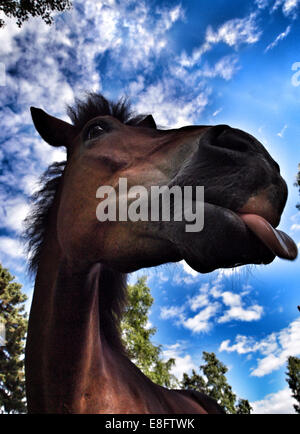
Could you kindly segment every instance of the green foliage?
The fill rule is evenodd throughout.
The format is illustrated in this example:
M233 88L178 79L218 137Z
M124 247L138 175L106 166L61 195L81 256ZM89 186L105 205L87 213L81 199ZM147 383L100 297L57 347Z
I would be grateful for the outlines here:
M223 407L226 413L239 414L249 414L251 411L251 406L247 400L240 399L237 405L235 405L236 399L236 395L232 392L232 388L228 383L225 375L228 369L223 363L219 361L214 353L203 352L203 358L206 363L200 366L200 371L205 375L197 374L194 369L190 378L185 372L181 383L182 389L192 389L200 391L215 399L221 407Z
M121 324L122 334L124 345L130 358L141 370L144 374L157 384L167 387L175 387L177 384L176 378L169 372L175 363L174 358L164 362L161 357L161 345L155 345L151 342L151 338L156 332L156 328L150 326L148 318L149 311L154 301L146 284L146 277L141 277L135 285L128 285L128 303Z
M27 319L24 310L24 303L27 298L21 291L22 285L13 282L14 278L0 263L0 319L5 325L5 346L0 347L0 412L11 413L21 413L26 411L25 398L24 363L24 344L27 327Z
M201 375L197 374L195 370L193 368L192 372L192 376L190 377L185 373L183 374L182 387L184 389L191 389L197 391L204 391L206 386L206 385L205 381Z
M291 356L288 359L288 370L287 374L288 376L287 381L290 388L291 389L293 398L297 400L299 404L293 404L294 408L297 413L300 413L300 362L300 358L299 358Z
M24 21L28 20L30 16L34 17L39 16L44 20L46 24L51 24L53 20L51 13L55 11L63 12L66 9L70 9L71 5L71 0L5 0L0 0L0 11L3 11L6 16L16 18L16 22L19 27L21 27ZM3 27L6 23L2 20L0 20L0 27Z
M239 399L238 403L236 407L236 413L239 414L250 414L252 409L248 400L243 399Z

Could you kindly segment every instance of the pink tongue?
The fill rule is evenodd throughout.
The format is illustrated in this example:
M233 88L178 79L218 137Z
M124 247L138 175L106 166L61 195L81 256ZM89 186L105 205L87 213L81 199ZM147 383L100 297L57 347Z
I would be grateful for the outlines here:
M239 214L240 217L244 222L255 234L274 254L281 258L293 260L297 257L298 250L296 245L292 239L285 233L279 230L273 228L270 223L266 221L263 217L255 214Z

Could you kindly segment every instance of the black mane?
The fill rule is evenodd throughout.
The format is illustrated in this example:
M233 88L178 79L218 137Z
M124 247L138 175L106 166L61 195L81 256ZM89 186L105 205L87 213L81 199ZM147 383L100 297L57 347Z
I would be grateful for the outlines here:
M43 243L47 228L50 214L56 193L59 187L67 161L57 162L50 165L40 178L40 182L41 188L31 196L32 205L31 210L24 222L25 229L23 233L23 240L25 241L29 258L28 270L32 274L36 273L39 264Z

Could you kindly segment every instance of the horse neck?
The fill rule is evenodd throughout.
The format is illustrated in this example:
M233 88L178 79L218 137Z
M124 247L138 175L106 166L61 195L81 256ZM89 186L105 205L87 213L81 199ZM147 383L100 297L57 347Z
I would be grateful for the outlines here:
M59 198L53 204L40 257L30 315L26 348L26 381L28 408L30 412L82 412L93 394L91 389L97 385L99 391L107 375L104 360L104 335L101 331L99 316L99 287L103 268L100 264L96 264L89 269L82 272L78 272L70 267L63 257L56 235L56 220ZM102 288L104 293L109 291L109 288Z
M78 272L70 267L62 254L56 235L56 218L59 201L56 200L51 211L48 227L39 259L39 263L30 315L26 346L25 366L26 370L26 386L28 411L36 413L129 413L177 413L188 405L187 410L199 412L198 405L177 393L165 390L155 385L136 368L123 353L117 335L117 328L113 326L113 319L119 315L122 302L122 285L124 286L124 275L113 272L100 264L96 264L83 272ZM114 303L116 297L118 302Z

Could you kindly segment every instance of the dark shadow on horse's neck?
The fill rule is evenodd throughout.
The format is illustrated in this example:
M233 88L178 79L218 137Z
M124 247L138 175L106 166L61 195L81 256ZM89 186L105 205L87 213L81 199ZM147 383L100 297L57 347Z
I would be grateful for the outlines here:
M66 326L65 322L71 325L70 333L72 333L72 324L81 319L83 322L86 315L90 322L92 314L99 327L94 331L99 333L99 336L94 338L101 338L101 341L105 340L109 347L113 350L124 354L125 352L122 343L120 325L127 294L126 281L127 275L116 271L100 263L94 264L84 271L76 272L69 267L65 260L60 263L53 296L53 318L61 311L63 311L59 320L65 328ZM55 326L59 322L57 317L54 322ZM70 320L67 319L66 313L70 314Z
M100 263L93 264L87 271L77 272L71 269L65 261L61 261L59 271L57 277L53 296L52 315L53 327L58 328L59 323L66 331L69 327L69 337L75 337L75 339L80 341L79 337L81 336L81 344L83 347L86 337L81 335L81 329L76 333L77 324L81 323L83 329L85 326L89 329L95 326L94 335L94 340L104 341L112 350L122 353L125 352L121 342L120 323L123 309L126 298L126 274L117 272Z

